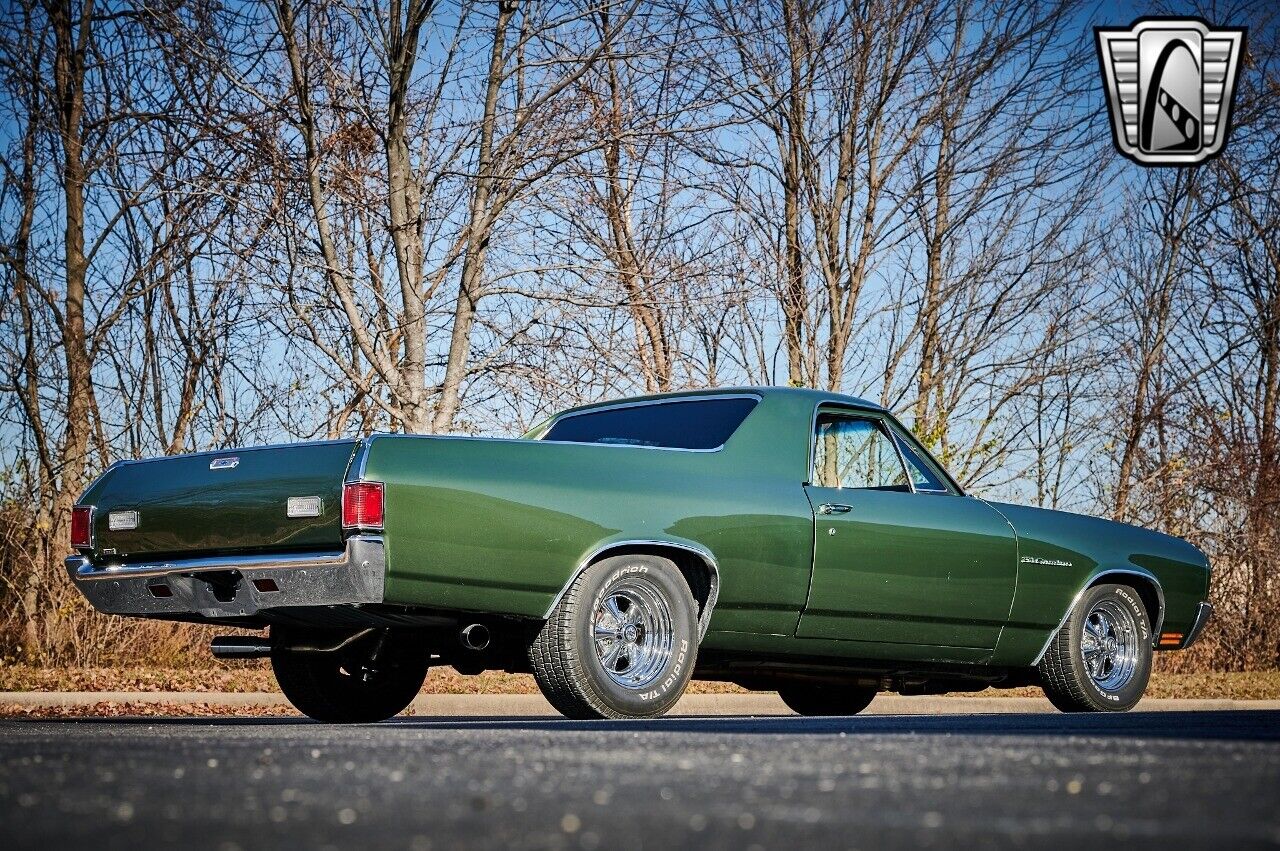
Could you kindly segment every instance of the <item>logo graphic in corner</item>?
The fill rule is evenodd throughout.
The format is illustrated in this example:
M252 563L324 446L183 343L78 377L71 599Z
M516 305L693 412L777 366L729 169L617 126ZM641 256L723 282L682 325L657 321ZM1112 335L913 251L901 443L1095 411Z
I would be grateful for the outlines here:
M1196 18L1142 18L1127 29L1095 27L1095 40L1109 105L1114 144L1123 155L1145 166L1192 165L1201 163L1221 152L1229 134L1231 110L1246 32L1245 28L1214 28Z

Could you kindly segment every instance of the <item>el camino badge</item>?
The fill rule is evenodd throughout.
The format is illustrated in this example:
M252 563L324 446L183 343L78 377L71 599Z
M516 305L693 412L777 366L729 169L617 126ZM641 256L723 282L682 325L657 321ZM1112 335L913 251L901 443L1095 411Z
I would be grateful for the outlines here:
M239 465L239 459L237 456L224 457L216 458L210 462L209 469L214 470L234 469Z
M120 531L133 530L138 528L140 520L139 512L135 511L111 511L108 516L108 527L110 531Z
M1021 556L1020 563L1052 566L1071 567L1073 562L1057 559L1051 559L1032 556Z
M289 497L287 503L287 516L291 518L308 517L317 517L321 515L323 506L321 496L306 496L304 497Z

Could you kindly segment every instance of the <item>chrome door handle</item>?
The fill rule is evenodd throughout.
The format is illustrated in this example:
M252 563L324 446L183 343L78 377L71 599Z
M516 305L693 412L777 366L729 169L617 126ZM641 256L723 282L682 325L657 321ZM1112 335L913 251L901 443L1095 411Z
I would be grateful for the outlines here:
M826 515L833 514L841 514L851 512L852 506L846 504L826 503L819 506L819 513Z

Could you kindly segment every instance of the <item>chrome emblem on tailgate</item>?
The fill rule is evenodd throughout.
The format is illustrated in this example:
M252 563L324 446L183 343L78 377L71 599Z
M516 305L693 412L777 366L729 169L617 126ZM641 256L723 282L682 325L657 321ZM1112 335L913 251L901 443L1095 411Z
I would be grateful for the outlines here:
M139 512L135 511L111 511L108 516L108 527L110 531L117 531L132 530L138 528L140 517Z
M210 462L209 469L214 470L233 469L237 467L240 459L236 456L229 457L224 457L216 458Z
M322 512L322 499L318 496L309 496L305 497L289 497L287 504L287 516L291 518L306 517L319 517Z

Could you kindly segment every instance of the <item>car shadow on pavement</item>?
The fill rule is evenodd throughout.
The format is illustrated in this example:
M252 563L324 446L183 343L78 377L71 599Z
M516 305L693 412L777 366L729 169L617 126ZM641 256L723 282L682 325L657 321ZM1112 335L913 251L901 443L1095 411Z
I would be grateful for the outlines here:
M1134 712L1124 714L1074 715L1051 714L875 715L844 717L752 716L680 716L634 721L580 721L542 716L429 716L401 717L375 725L352 725L361 729L378 728L390 731L469 731L482 730L557 733L626 733L800 735L997 735L1047 737L1106 737L1280 742L1280 711L1240 710L1236 711ZM43 720L45 724L146 726L153 727L330 727L302 718L216 718L174 718L138 717Z

